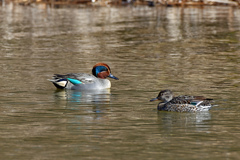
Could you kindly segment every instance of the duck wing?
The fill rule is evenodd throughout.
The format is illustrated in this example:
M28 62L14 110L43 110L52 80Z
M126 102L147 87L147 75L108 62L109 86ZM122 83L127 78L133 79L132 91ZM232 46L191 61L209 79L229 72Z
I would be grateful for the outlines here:
M80 81L82 83L86 83L84 84L90 83L94 83L94 82L97 78L94 76L90 74L82 73L70 73L68 74L63 75L59 74L54 74L53 79L56 81L58 81L62 79L66 79L70 81L70 82L74 82L75 80L75 82Z

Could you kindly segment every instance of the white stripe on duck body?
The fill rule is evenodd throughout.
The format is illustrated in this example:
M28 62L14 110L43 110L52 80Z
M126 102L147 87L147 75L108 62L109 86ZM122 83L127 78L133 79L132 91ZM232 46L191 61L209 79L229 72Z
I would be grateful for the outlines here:
M107 78L106 80L107 77L112 78L118 80L118 78L112 75L110 67L107 64L103 63L97 63L97 64L93 66L92 72L92 76L91 74L83 73L71 73L63 75L57 74L56 74L52 77L54 78L50 80L58 89L62 89L81 90L87 90L106 89L111 88L111 83Z
M210 102L213 99L209 99L202 96L188 96L186 95L174 97L172 91L168 90L162 90L157 97L150 100L151 101L161 100L162 102L161 101L158 105L158 110L162 111L166 111L185 112L189 112L204 111L208 111L212 106Z

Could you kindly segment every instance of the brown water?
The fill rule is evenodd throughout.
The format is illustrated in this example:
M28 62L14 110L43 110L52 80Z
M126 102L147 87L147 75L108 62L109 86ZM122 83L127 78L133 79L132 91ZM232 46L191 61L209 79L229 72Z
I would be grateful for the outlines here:
M0 82L1 86L0 107L0 153L1 159L95 159L230 159L240 159L240 114L239 110L240 86L240 10L228 7L180 8L116 7L96 8L68 8L56 9L39 6L14 6L10 4L0 7L0 57L1 75ZM113 74L118 77L120 81L112 80L112 89L104 92L96 93L91 93L72 91L56 91L55 87L47 80L55 73L82 72L91 73L92 66L98 62L104 62L110 65ZM209 112L197 113L187 113L157 112L157 102L149 102L150 98L155 98L161 89L172 89L176 95L183 94L203 95L215 99L215 105Z

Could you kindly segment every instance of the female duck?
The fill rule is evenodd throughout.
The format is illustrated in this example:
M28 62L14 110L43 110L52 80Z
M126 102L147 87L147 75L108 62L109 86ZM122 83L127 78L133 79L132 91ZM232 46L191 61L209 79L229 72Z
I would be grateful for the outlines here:
M92 75L85 73L71 73L63 75L57 74L56 73L53 77L53 79L49 80L59 89L63 89L82 90L94 90L111 88L111 82L107 79L105 78L109 77L118 80L118 78L112 75L111 72L110 68L107 64L103 63L97 63L97 64L93 66L92 73Z
M150 100L151 101L159 100L163 101L159 103L158 106L158 110L163 111L168 111L185 112L189 112L204 111L208 111L211 107L210 101L213 99L206 99L205 97L201 96L181 96L173 97L173 93L169 90L162 90L157 97Z

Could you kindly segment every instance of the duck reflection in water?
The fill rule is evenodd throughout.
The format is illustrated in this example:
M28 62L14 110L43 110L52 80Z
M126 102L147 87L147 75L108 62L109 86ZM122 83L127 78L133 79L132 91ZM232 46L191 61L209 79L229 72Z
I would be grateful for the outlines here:
M110 102L110 95L111 97L110 89L102 89L100 90L89 90L85 91L73 90L56 90L55 95L58 98L63 100L67 100L69 102L73 102L90 103L106 103Z
M176 112L158 112L158 122L160 129L161 130L166 131L162 134L169 134L169 132L176 132L176 130L187 130L191 129L193 131L204 131L204 132L209 130L211 126L210 121L212 117L211 116L211 112L197 112L191 113L185 112L180 114Z
M54 95L55 95L57 108L62 108L64 113L68 115L65 119L67 124L68 124L68 129L74 130L81 130L81 132L86 132L81 129L89 127L88 126L88 124L97 123L104 123L109 120L107 114L105 114L111 112L111 107L110 100L111 96L110 89L105 89L101 90L88 91L68 90L56 90ZM97 132L95 136L98 136Z

